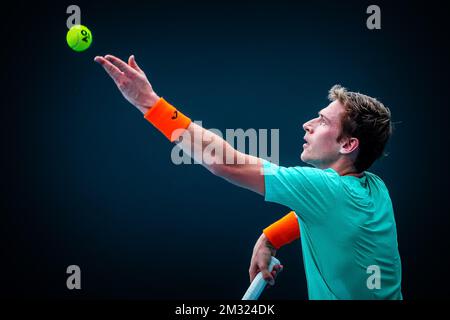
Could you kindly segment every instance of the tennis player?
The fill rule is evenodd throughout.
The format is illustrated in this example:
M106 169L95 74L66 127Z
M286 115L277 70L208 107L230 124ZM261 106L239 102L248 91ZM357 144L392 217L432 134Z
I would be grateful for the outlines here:
M195 151L204 152L211 143L222 148L209 156L209 160L201 162L204 167L214 174L234 184L264 196L266 201L275 202L286 206L295 211L266 229L255 246L250 268L250 279L260 270L266 271L270 256L283 245L301 236L303 257L310 299L402 299L401 286L401 263L398 250L396 227L392 204L387 188L380 178L367 170L383 154L385 146L392 132L390 111L378 100L360 93L350 92L338 85L332 87L329 92L330 104L318 112L318 116L303 125L305 133L301 160L313 167L282 167L236 150L219 136L194 123L178 109L156 94L142 69L137 65L134 56L130 56L127 63L112 55L94 57L95 61L102 65L126 99L144 114L144 118L150 122L172 142L177 142L180 147L194 158L199 156ZM264 277L273 283L273 274L264 271Z

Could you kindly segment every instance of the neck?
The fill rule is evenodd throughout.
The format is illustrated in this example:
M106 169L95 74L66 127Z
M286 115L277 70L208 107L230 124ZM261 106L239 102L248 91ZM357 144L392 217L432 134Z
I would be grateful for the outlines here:
M362 177L364 174L364 172L358 172L355 167L351 164L347 163L343 163L338 161L331 165L329 167L336 171L340 176L351 176Z

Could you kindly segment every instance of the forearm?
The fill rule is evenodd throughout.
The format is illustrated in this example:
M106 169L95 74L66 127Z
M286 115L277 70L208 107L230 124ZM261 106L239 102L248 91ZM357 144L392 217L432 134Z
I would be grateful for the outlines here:
M221 177L234 184L258 193L263 195L265 191L264 181L264 177L262 173L262 160L254 156L245 154L235 149L219 135L198 125L162 98L144 114L144 117L163 133L170 141L176 142L183 152L214 174Z
M227 168L242 168L249 165L256 165L258 162L258 158L240 152L233 148L228 142L218 135L213 132L208 130L193 122L192 122L182 136L178 145L188 154L214 174L221 176L227 173Z
M224 165L236 165L255 164L258 162L258 158L238 152L226 141L221 137L213 132L208 130L193 122L191 122L187 128L183 132L179 141L178 146L187 154L203 165L209 170L214 173L221 172ZM155 94L152 101L148 105L153 106L161 98ZM148 112L150 108L139 109L144 115Z

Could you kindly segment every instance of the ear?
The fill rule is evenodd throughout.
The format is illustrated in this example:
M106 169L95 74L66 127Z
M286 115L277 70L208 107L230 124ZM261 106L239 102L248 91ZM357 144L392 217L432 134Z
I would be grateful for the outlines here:
M356 150L359 146L359 140L356 138L353 137L349 138L344 138L342 142L343 144L341 145L340 152L342 154L349 154Z

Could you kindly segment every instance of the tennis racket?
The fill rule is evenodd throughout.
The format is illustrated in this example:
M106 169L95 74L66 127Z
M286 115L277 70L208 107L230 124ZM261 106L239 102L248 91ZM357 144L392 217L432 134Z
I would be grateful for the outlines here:
M267 283L262 276L262 272L259 272L254 279L247 290L242 299L243 300L258 300L259 297L263 291L266 286ZM280 264L279 260L272 256L271 261L268 268L269 272L272 272L273 268L275 265Z

